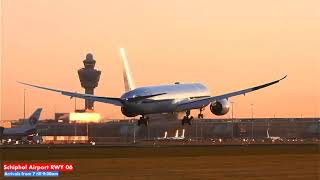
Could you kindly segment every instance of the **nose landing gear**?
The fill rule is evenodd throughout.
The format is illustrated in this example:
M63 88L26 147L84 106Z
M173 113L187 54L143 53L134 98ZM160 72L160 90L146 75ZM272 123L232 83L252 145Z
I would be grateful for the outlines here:
M149 123L149 117L145 117L143 114L138 121L138 125L139 127L142 123L143 124L147 127Z
M200 113L199 111L198 117L199 119L203 119L204 118L204 114L203 116L202 112L204 109L205 108L200 108Z

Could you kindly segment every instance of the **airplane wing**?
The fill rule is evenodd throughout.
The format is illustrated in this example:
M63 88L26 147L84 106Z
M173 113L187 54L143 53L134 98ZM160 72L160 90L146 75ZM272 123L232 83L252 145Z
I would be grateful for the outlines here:
M119 98L106 97L90 95L91 94L84 94L72 92L65 91L51 88L39 86L22 82L18 82L18 83L23 84L29 86L38 88L51 91L60 93L63 95L73 97L79 98L86 99L99 102L111 104L117 106L122 106L124 101Z
M198 107L202 105L203 105L203 107L209 104L209 103L223 99L228 99L228 98L240 95L244 95L251 92L267 87L275 84L279 82L287 77L287 75L282 78L278 80L274 81L268 83L253 87L229 93L216 96L213 96L205 98L197 99L193 101L186 102L179 105L178 106L178 110L191 109L195 108L193 107Z

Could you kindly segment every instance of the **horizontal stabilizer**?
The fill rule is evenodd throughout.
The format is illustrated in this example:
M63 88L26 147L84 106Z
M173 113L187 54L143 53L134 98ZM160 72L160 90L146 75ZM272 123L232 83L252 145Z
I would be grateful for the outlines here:
M36 109L34 113L29 117L28 121L29 125L34 126L38 123L42 109L43 108L40 108Z

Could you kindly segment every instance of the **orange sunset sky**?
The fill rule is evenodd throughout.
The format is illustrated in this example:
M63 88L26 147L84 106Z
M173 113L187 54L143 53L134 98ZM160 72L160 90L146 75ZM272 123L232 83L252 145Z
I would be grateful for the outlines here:
M102 71L99 86L95 91L95 95L118 97L124 92L121 61L118 48L125 47L132 73L136 86L153 85L179 82L199 82L207 85L213 95L242 89L277 79L288 73L288 78L277 85L243 96L232 98L234 102L234 113L236 117L252 117L250 104L254 104L254 117L309 117L320 116L320 8L320 1L270 0L266 1L246 0L242 1L236 0L219 1L211 0L130 0L126 1L118 0L109 1L87 0L1 0L1 119L6 120L15 119L23 117L23 89L27 88L27 117L37 107L44 107L42 118L53 118L53 112L71 112L75 102L68 97L55 93L27 87L17 84L17 80L66 90L83 92L78 77L77 70L83 66L82 62L88 52L93 53L97 68ZM106 118L123 118L119 108L100 103L95 103L96 110ZM205 113L206 117L214 117L207 108ZM230 117L231 113L223 117Z

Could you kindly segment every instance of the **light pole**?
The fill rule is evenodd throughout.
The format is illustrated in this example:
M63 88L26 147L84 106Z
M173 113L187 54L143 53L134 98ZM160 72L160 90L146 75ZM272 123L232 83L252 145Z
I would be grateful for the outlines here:
M26 117L25 118L26 111L26 89L24 89L24 100L23 98L24 104L23 102L24 108L24 116L23 116L25 121Z
M195 130L196 136L196 140L198 140L198 134L197 130L198 118L195 122L196 128L196 132Z
M234 106L233 108L234 102L230 102L232 106L232 120L234 118L233 114Z
M317 127L317 133L318 137L316 138L320 138L320 132L319 134L320 130L320 120L318 120Z
M233 117L234 105L233 107L234 103L235 102L230 102L232 106L232 130L231 128L232 132L232 141L234 137L234 130L233 126L234 122L234 115Z
M133 143L135 144L136 143L136 139L135 128L135 122L133 118L132 122L133 126Z
M253 104L251 104L251 138L253 139L254 135L253 128L254 130L253 125L253 120L254 122L253 115Z
M74 110L76 113L77 109L77 101L75 96L74 98ZM77 93L76 91L75 93Z
M86 128L87 134L88 142L89 140L89 126L87 121Z

